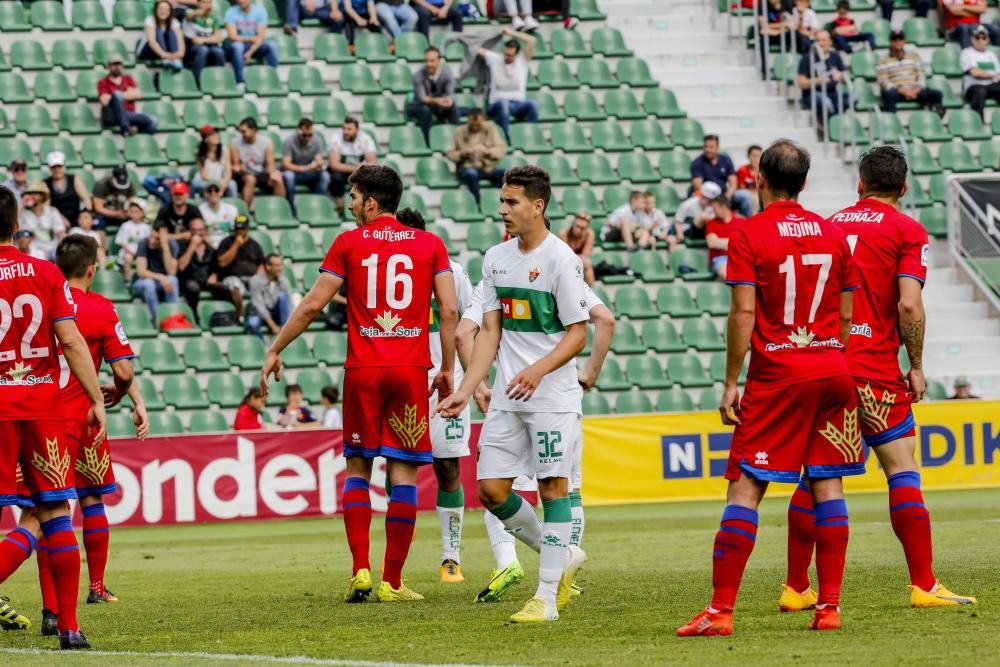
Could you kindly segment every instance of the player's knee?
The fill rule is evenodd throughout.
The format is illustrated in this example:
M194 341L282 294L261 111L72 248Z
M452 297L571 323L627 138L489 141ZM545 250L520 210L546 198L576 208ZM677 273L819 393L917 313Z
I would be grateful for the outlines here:
M482 480L479 485L479 500L486 508L490 509L496 507L504 502L509 494L513 492L503 489L498 486L490 484L488 480Z
M446 491L455 491L461 482L460 477L460 466L459 459L453 458L434 458L433 467L439 486Z

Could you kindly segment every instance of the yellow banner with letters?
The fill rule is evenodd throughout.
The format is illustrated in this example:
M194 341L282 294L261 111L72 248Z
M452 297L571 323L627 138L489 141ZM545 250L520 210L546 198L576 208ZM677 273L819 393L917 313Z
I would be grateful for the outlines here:
M728 482L723 478L733 429L722 424L718 412L699 412L626 417L592 417L583 420L584 456L583 497L588 505L707 499L722 499ZM917 426L917 457L921 464L923 489L950 489L1000 486L1000 401L957 401L920 404L913 406ZM868 474L847 478L845 484L847 491L882 491L887 487L876 458L866 447ZM770 491L791 494L793 485L773 484Z

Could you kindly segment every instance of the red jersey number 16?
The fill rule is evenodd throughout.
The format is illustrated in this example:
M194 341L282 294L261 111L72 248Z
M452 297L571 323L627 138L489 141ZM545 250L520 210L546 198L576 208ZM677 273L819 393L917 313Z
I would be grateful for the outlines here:
M385 263L385 303L388 307L399 310L405 309L412 303L413 289L412 277L403 271L413 271L413 261L410 256L403 254L392 254ZM367 269L367 290L366 307L373 310L379 308L378 299L378 281L379 259L378 253L374 253L360 263Z

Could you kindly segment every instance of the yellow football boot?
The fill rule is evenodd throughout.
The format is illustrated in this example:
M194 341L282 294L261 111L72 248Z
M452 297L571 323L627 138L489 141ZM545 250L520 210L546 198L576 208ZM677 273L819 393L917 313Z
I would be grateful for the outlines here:
M541 623L558 620L559 616L557 609L546 604L543 598L536 596L529 600L520 611L512 615L509 619L511 623Z
M447 559L440 565L440 581L443 583L463 583L465 580L459 563L452 559Z
M783 585L783 589L779 601L779 610L782 612L793 612L802 611L814 608L817 602L818 598L817 592L810 587L801 593L786 585Z
M573 587L573 581L577 574L582 568L587 559L585 552L580 548L574 545L568 546L569 556L558 586L557 595L557 605L558 611L562 611L570 602L574 596Z
M387 581L382 581L377 593L377 598L379 602L408 602L424 600L424 596L408 588L402 581L399 588L395 590Z
M349 587L344 597L344 601L348 603L364 603L371 593L373 587L371 575L369 569L360 569L357 574L349 579Z
M975 597L958 595L953 593L943 586L940 582L936 582L934 586L930 591L926 591L915 585L910 585L911 595L911 607L918 608L928 608L954 606L972 604L976 604L977 600Z

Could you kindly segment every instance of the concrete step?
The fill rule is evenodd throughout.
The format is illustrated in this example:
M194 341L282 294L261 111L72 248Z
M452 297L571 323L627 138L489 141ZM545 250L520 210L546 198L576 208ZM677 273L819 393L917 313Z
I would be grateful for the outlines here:
M927 350L933 350L935 355L948 357L959 356L971 356L978 359L984 356L995 355L1000 346L995 338L978 336L966 338L959 337L935 338L926 339Z
M1000 334L1000 318L974 318L957 321L949 319L938 314L929 313L926 334L928 340L935 340L954 336L958 333L965 332L973 332L979 336L993 337L994 341Z
M936 350L925 350L924 357L924 363L927 374L969 374L1000 369L1000 354L962 355L941 354Z
M703 70L695 68L681 67L650 67L652 75L660 81L667 87L674 85L693 84L704 84L709 75ZM755 71L752 66L731 66L714 69L710 74L711 84L719 86L734 84L744 84L749 81L754 81Z
M926 308L928 320L941 319L950 321L976 319L986 319L990 316L989 305L986 301L971 302L943 303L926 303ZM970 329L961 329L967 331Z
M935 267L928 270L927 282L928 286L933 285L955 283L964 282L960 277L958 269L953 266L939 268Z
M952 303L968 301L973 301L975 294L972 284L950 283L946 283L938 284L928 281L923 291L924 301L929 304L940 303Z
M699 118L723 115L740 119L749 117L756 123L758 119L768 119L776 122L787 113L787 105L780 98L759 94L755 96L735 96L730 94L722 87L714 87L704 92L709 94L690 94L678 96L681 107L692 117Z

